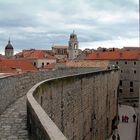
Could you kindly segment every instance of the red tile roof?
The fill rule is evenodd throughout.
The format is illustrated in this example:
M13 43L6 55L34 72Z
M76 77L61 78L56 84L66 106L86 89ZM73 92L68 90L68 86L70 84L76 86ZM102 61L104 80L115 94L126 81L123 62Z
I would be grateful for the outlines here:
M88 55L85 59L88 60L120 60L118 59L125 60L136 60L140 58L140 50L132 50L128 51L124 50L120 50L120 51L105 52L94 52Z
M26 60L21 59L23 60L9 59L0 59L0 72L7 73L14 73L18 72L18 70L21 72L28 72L29 71L33 72L34 71L38 71L37 68L34 67L31 63Z
M20 58L19 57L21 58L32 59L55 59L55 57L53 56L51 51L41 50L23 50L23 51L17 54L16 53L16 57Z

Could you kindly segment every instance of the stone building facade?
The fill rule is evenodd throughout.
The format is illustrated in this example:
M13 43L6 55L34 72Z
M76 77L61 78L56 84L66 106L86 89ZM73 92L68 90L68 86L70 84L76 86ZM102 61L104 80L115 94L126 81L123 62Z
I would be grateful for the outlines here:
M113 61L110 63L116 65L120 67L120 76L119 93L119 98L120 102L134 106L138 106L139 96L139 87L140 81L139 77L140 73L140 60L138 59L134 60L123 60Z
M110 51L100 52L94 52L90 54L90 55L86 57L86 60L103 61L109 60L110 62L110 66L119 66L120 70L120 77L119 94L119 101L124 104L128 104L134 106L138 106L139 96L139 87L140 81L139 77L140 73L140 50L139 48L135 49L130 49L129 51L128 47L126 51L126 49Z
M68 46L52 46L52 51L54 54L55 58L60 59L67 59L68 57L68 50L67 52Z

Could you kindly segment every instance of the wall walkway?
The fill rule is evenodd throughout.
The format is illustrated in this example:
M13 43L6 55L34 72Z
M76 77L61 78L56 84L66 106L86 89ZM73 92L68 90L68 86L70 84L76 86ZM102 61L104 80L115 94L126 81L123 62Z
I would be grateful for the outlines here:
M135 113L136 115L136 113L133 107L125 105L120 105L119 107L119 111L120 121L118 126L118 130L116 130L115 134L117 137L117 132L120 136L120 140L135 140L136 132L136 122L138 121L134 122L133 121L133 117L132 117ZM124 122L122 122L122 115L125 115L129 117L128 123ZM112 138L108 139L111 140L112 140Z
M9 106L1 116L0 114L0 140L29 140L28 137L27 124L26 126L27 122L26 105L26 96L25 96L21 98L16 101L16 102Z

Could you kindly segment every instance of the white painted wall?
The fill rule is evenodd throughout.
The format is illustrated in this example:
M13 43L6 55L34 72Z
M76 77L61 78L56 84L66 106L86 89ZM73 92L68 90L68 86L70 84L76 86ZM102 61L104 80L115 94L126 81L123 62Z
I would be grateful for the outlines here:
M44 63L44 66L48 64L46 63L53 64L51 63L56 63L56 59L39 59L37 60L32 60L32 64L34 64L34 61L36 63L36 67L39 68L43 67L42 66L42 63Z

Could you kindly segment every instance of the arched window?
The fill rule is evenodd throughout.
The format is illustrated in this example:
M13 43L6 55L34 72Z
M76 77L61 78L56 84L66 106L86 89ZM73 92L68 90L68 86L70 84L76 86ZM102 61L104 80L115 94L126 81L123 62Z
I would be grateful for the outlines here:
M77 49L77 44L74 44L74 49Z

